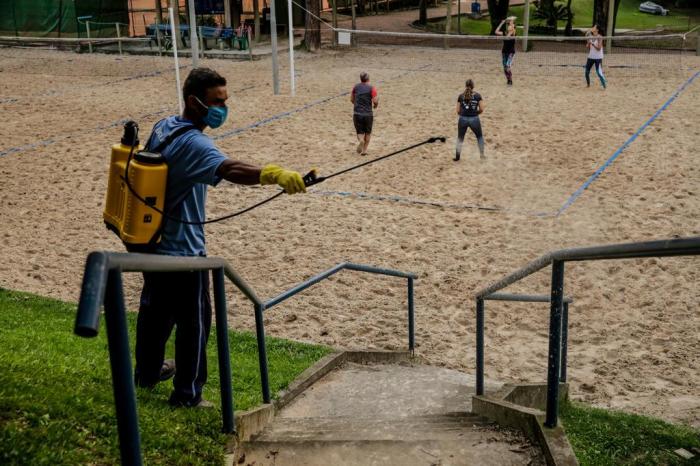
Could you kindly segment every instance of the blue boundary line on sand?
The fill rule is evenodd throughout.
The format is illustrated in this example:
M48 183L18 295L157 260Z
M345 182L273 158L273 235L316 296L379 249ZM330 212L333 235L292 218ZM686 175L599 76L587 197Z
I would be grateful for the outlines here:
M67 138L71 137L77 133L83 132L80 130L75 132L66 134L52 138L46 139L35 143L9 148L0 152L0 157L33 149L50 145ZM98 126L86 131L89 132L94 132L112 128L121 124L123 124L132 119L130 118L123 118L104 125ZM163 114L169 110L161 110L140 116L141 119Z
M583 193L616 159L667 107L700 75L700 71L697 71L680 87L676 91L629 139L613 153L611 157L592 174L567 200L559 209L554 216L559 216L575 202Z
M295 114L315 106L346 95L350 94L349 90L342 93L314 101L292 110L269 117L240 128L236 128L225 133L214 136L212 139L217 140L236 135L251 129L262 126ZM50 145L68 136L57 137L59 138L51 138L31 144L9 148L0 152L0 157L29 150L36 148ZM113 127L128 121L130 119L120 119L106 125L100 126L87 131L97 131ZM411 72L408 71L377 83L382 83L392 79L397 79L406 75ZM165 109L161 111L140 116L144 118L164 113ZM249 86L238 90L240 91L247 90L258 86Z

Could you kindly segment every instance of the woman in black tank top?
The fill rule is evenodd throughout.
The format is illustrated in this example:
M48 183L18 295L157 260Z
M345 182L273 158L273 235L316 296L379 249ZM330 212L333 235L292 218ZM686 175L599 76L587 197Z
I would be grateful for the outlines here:
M511 69L515 51L515 41L516 31L515 22L516 16L511 16L501 22L496 29L496 35L503 37L504 33L501 29L505 22L506 24L507 22L505 36L508 37L512 37L512 39L504 39L502 49L502 63L507 82L508 85L512 85L512 73Z
M455 156L454 160L459 162L464 138L468 129L472 129L476 137L481 159L485 159L484 150L484 140L479 115L483 112L484 108L483 100L481 95L474 91L474 83L472 79L468 79L465 84L465 89L457 98L456 112L458 116L458 132Z

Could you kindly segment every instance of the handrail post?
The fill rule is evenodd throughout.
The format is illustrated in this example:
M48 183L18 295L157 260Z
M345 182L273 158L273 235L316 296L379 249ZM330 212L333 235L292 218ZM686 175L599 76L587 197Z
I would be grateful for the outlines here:
M415 342L414 301L414 279L410 277L407 279L408 285L408 326L409 350L413 355L415 347Z
M560 381L564 383L567 381L567 362L568 340L568 311L569 305L568 301L563 303L562 324L562 331L561 358Z
M549 342L547 389L546 418L544 425L550 428L556 427L558 414L558 398L560 370L560 361L562 318L564 275L564 262L559 260L553 260L552 265L551 300Z
M255 314L256 334L257 340L262 393L264 403L270 403L271 399L269 383L267 360L263 314L264 309L263 305L256 304L254 307L255 309Z
M225 292L224 273L223 267L212 270L215 303L216 323L218 358L220 381L221 402L223 429L223 433L231 433L235 431L233 402L231 369L227 319L227 313Z
M476 301L476 376L476 395L484 395L484 307L485 307L483 298L478 298Z
M128 331L122 285L121 270L113 269L108 272L104 304L108 346L109 351L119 440L119 445L122 464L134 465L138 466L142 465L134 382L131 364L131 357L128 339Z

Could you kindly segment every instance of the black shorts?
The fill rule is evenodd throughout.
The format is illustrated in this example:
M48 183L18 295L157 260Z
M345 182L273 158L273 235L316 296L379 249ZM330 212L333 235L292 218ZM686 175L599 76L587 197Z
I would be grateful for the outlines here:
M373 122L373 115L364 116L366 115L353 115L353 120L357 135L358 134L371 134L372 130Z

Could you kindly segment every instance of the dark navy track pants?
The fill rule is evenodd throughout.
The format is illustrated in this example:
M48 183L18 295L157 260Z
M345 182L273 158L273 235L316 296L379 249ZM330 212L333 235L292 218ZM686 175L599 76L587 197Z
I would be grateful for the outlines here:
M143 273L144 283L137 323L136 350L136 367L135 376L138 383L142 385L155 385L159 380L160 372L164 358L165 346L174 326L176 326L175 345L176 374L174 380L174 392L170 400L188 405L197 404L201 398L202 388L207 379L206 347L211 327L211 304L209 292L209 277L207 271L193 272L156 273L152 272Z

